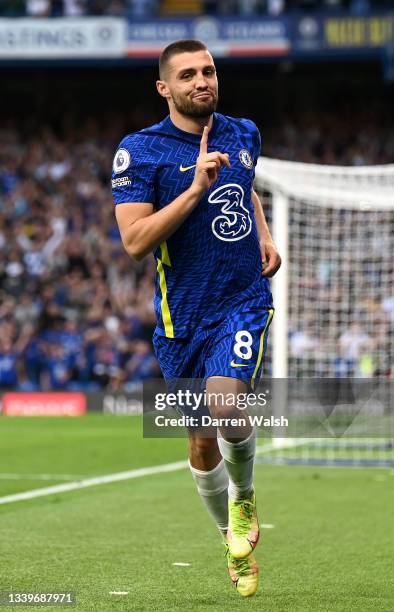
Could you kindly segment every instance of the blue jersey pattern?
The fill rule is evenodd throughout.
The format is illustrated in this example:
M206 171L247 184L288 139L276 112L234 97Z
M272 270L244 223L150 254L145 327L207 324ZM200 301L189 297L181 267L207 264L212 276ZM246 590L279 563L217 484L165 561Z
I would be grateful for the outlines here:
M262 277L261 254L251 195L255 166L261 147L259 131L251 120L237 119L215 113L208 139L208 152L219 151L229 154L231 167L222 167L218 179L206 193L191 214L171 236L157 248L154 254L157 262L155 305L157 320L156 333L172 338L187 338L201 325L208 325L224 318L230 311L235 314L240 313L246 308L250 311L273 307L268 279ZM114 203L141 202L152 203L157 211L167 206L191 185L194 175L194 165L199 154L200 136L179 130L168 117L160 123L125 137L120 144L115 156L112 178Z

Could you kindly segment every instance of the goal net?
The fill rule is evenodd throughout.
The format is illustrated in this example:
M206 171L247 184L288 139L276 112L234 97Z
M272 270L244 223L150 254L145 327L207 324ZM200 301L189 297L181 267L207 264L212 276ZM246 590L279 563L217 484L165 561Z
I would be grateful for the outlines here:
M338 167L282 161L261 157L256 168L256 185L283 261L282 267L272 282L276 310L271 332L268 374L277 379L334 379L345 378L378 381L387 388L376 403L386 418L392 395L394 376L394 165L367 167ZM386 427L386 439L379 433L378 441L370 442L374 458L381 450L386 458L391 436ZM346 458L354 448L360 454L361 442L346 448ZM307 443L309 455L314 455L310 439ZM333 453L332 439L326 452Z

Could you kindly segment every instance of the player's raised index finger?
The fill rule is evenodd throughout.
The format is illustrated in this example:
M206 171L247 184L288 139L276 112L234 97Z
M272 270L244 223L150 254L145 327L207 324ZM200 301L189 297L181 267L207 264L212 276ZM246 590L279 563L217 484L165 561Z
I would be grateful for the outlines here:
M200 143L200 154L206 154L207 152L208 138L208 134L209 130L207 126L204 126L204 127Z

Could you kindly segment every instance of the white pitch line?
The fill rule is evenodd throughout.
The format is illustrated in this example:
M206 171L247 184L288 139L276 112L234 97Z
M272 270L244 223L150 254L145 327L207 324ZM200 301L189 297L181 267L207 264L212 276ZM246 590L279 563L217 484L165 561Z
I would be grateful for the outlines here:
M260 524L260 527L264 529L272 529L276 526L273 524L266 524L262 523L264 524Z
M180 562L174 562L172 565L174 566L187 567L191 565L190 563Z
M188 461L182 461L173 463L148 467L91 478L78 481L41 488L36 489L20 493L0 497L0 505L18 501L22 501L53 494L62 493L85 488L93 486L117 482L155 474L176 471L188 467Z
M123 591L110 591L109 594L111 595L120 596L124 596L129 594L129 592Z
M188 461L180 461L174 463L159 465L100 476L42 488L33 489L28 491L0 497L0 505L20 501L24 501L39 497L68 492L93 486L123 481L136 478L163 473L177 471L188 467ZM279 446L274 443L270 443L256 448L256 454L263 454Z

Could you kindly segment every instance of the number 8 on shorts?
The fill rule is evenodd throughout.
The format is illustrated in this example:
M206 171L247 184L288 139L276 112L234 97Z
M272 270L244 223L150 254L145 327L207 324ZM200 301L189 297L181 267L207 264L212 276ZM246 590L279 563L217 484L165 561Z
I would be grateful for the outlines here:
M240 358L246 360L250 359L252 356L252 350L253 338L250 332L245 330L239 330L235 335L234 353Z

